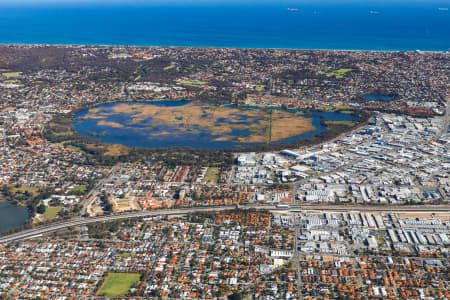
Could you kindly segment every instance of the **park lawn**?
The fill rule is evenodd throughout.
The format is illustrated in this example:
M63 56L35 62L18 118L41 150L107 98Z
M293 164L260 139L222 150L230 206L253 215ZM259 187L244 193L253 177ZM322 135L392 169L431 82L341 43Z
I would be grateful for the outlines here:
M5 84L19 84L21 83L20 80L6 80L2 82Z
M326 74L328 78L329 77L335 76L337 78L343 78L345 75L347 73L353 70L354 69L346 68L342 68L344 69L340 69L329 72Z
M41 218L42 221L46 221L54 219L61 210L62 210L62 206L51 206L47 207L44 213Z
M127 294L130 289L136 282L140 280L141 275L137 273L109 273L101 287L97 293L98 296L115 297Z
M86 192L87 186L85 185L76 185L72 190L72 192L76 193L80 195L84 194Z
M255 91L260 92L261 92L265 91L265 87L267 86L264 85L256 85L255 87Z
M6 185L13 194L16 194L12 197L19 196L20 194L24 194L26 191L31 195L25 199L19 200L16 205L25 206L26 206L28 202L30 199L35 197L39 194L39 190L37 188L23 185L18 187L14 185ZM0 202L6 201L6 202L10 200L10 198L5 198L5 196L0 191Z
M20 77L22 73L20 72L9 72L5 73L2 73L3 76L7 78L15 78Z
M207 169L207 172L206 172L204 181L207 183L209 182L213 184L217 184L217 183L219 176L219 168L215 167L211 167Z
M193 86L198 86L205 85L209 82L201 81L192 81L184 80L180 80L177 82L184 85Z
M17 187L13 186L11 186L11 191L14 193L25 193L25 191L28 191L33 197L38 195L38 189L34 187L22 185L22 186Z

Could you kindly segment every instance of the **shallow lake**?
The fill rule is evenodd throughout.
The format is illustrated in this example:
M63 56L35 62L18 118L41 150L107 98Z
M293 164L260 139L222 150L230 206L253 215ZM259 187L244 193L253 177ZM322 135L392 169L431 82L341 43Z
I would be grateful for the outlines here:
M170 101L138 102L128 101L102 104L79 112L74 116L74 127L80 135L98 139L106 143L120 144L131 147L155 148L182 147L219 149L236 149L244 145L264 143L270 110L264 108L248 107L240 108L233 106L217 106L187 101ZM321 119L341 121L356 120L355 115L332 112L314 112L307 115L293 111L287 112L272 108L273 114L271 143L292 142L300 138L307 138L319 134L327 129L321 125ZM290 129L291 124L297 128L288 134L282 131Z
M375 101L376 100L380 100L389 101L394 99L391 96L375 94L367 94L363 96L366 97L364 98Z
M14 206L6 202L0 202L0 234L14 228L18 227L27 223L29 216L27 209L23 207L19 206Z

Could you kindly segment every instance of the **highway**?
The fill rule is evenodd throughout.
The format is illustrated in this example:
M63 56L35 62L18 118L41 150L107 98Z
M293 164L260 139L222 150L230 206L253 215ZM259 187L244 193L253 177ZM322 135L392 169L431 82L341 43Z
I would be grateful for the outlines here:
M444 205L426 206L422 205L412 206L393 206L385 205L387 206L371 205L360 206L356 205L294 205L289 208L289 212L296 212L300 211L305 212L381 212L404 213L434 213L432 212L439 213L450 213L450 205Z
M28 239L37 236L50 233L70 227L75 226L83 226L91 223L109 221L122 219L157 216L171 216L182 215L195 212L209 212L207 211L215 212L235 209L235 206L225 206L220 208L216 207L193 208L179 209L172 209L148 211L136 211L127 213L115 214L92 217L80 217L65 221L42 226L5 236L0 238L0 244L2 244L20 240Z
M208 207L198 207L174 209L170 209L147 211L136 211L124 213L106 215L94 217L80 217L65 221L50 224L26 230L16 233L0 237L0 244L4 244L36 237L74 226L83 226L91 223L133 218L159 216L170 216L183 215L198 212L217 212L235 210L237 206L231 205L230 206ZM347 206L341 205L297 205L286 208L278 208L272 205L241 205L239 209L255 209L268 211L289 212L376 212L399 213L441 213L450 214L450 205L430 206L363 206L351 205Z

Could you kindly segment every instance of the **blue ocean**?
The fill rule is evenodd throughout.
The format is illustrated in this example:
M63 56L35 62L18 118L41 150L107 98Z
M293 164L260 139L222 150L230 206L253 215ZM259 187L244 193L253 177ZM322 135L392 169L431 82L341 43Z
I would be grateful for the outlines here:
M409 1L391 0L353 1L349 0L321 1L299 1L295 2L277 1L244 2L239 4L235 2L169 2L146 2L123 4L41 4L7 4L0 2L0 43L73 44L136 45L149 46L181 46L214 47L315 49L406 50L445 51L450 48L450 0Z

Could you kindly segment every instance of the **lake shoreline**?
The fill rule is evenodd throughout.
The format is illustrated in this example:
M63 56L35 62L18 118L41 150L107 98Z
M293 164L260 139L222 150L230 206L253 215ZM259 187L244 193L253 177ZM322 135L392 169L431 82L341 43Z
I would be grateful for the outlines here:
M102 142L99 138L91 138L81 135L75 130L74 125L77 121L73 118L77 113L85 109L106 103L125 102L130 100L116 100L112 101L105 101L76 108L70 112L57 114L52 120L45 125L42 133L42 137L52 143L58 144L73 151L78 151L91 158L92 163L104 166L111 166L120 162L153 161L158 160L172 166L178 165L181 158L186 165L209 166L213 166L226 168L230 167L233 162L234 153L252 152L257 151L267 152L274 151L280 151L284 149L299 149L305 147L312 147L333 139L341 135L366 125L368 120L372 114L362 110L351 110L352 114L360 118L359 121L353 123L351 127L342 124L328 125L323 122L323 118L316 117L318 123L326 129L320 133L309 138L298 138L293 141L282 143L261 144L243 147L236 149L224 149L180 147L157 148L127 147L119 144L107 143ZM140 100L134 102L143 103L150 103L153 101L144 101ZM306 111L310 114L310 109ZM204 102L206 105L211 103Z
M230 123L219 113L220 118L216 120L225 123L221 126L234 127L244 135L235 141L226 139L220 135L224 130L208 132L214 128L212 123L205 127L207 131L202 130L194 124L190 124L192 120L182 120L184 114L192 115L193 111L188 110L188 106L201 107L209 105L213 108L216 115L216 109L232 110L234 117L236 113L253 114L252 110L263 110L275 115L286 114L280 118L294 117L294 120L311 119L311 128L296 134L292 132L290 136L272 138L269 146L292 143L302 139L308 139L327 131L330 126L326 121L349 121L349 128L359 122L359 117L349 113L331 112L310 110L306 111L298 109L285 109L281 107L256 107L229 105L218 105L195 101L161 101L116 101L93 105L89 108L75 110L73 114L73 127L77 134L87 138L99 140L103 143L118 144L125 147L151 149L184 148L226 150L239 151L240 149L263 145L263 142L244 142L244 136L250 136L248 130L254 126L246 121L249 116L237 115L245 119ZM156 117L143 113L148 110L163 110L165 107L167 111L174 107L181 111L180 121L159 124L158 122L153 125L136 122L135 118L144 121ZM272 129L272 133L281 132L275 128L279 122L276 116ZM207 125L199 115L195 123ZM183 131L185 126L189 127L187 132ZM133 105L137 105L141 108L136 110ZM104 134L91 134L98 131ZM160 139L161 145L154 141ZM164 110L157 114L164 114ZM125 104L128 109L122 108ZM263 119L254 119L258 122ZM180 131L185 133L180 136ZM261 139L249 139L256 141ZM185 143L181 141L186 138ZM163 135L167 135L167 139Z

